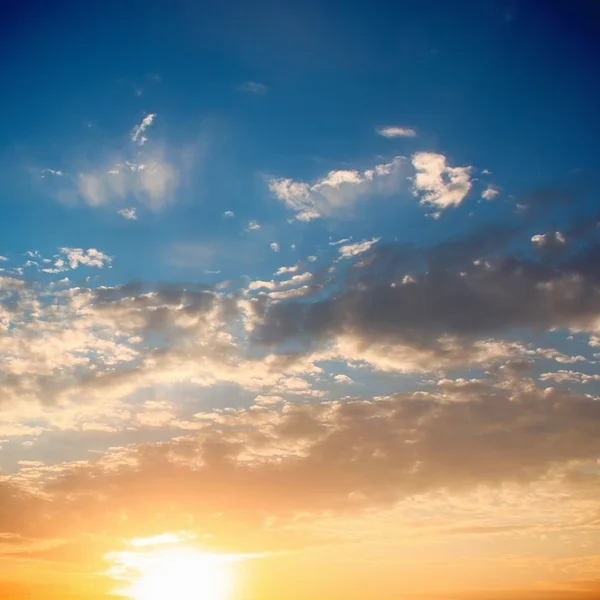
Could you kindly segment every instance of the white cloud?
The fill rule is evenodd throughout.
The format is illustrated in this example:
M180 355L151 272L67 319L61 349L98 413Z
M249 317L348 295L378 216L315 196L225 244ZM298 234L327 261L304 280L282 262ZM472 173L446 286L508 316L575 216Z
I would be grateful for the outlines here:
M66 256L70 269L76 269L79 265L90 267L102 268L109 265L113 261L109 256L98 250L93 248L86 250L79 248L72 248L64 247L59 250ZM60 268L64 264L61 258L54 264Z
M0 256L0 262L7 262L8 260L8 258L4 256Z
M151 126L157 114L148 114L141 122L139 125L135 126L132 132L131 140L141 146L147 141L147 137L143 136L146 129Z
M384 126L376 129L377 133L382 136L387 138L408 137L416 137L417 133L416 133L415 129L411 128L395 126Z
M346 243L350 241L351 241L352 237L348 237L350 238L346 238L338 240L333 242L329 242L330 247L331 246L335 246Z
M272 242L270 245L271 250L272 250L275 252L279 252L280 250L280 245L276 242Z
M229 218L236 216L235 215L234 211L228 210L223 213L223 215L224 217Z
M295 266L283 266L278 269L275 274L276 276L286 274L293 273L297 272L299 267L298 265L293 265Z
M496 198L500 193L500 191L495 187L491 185L490 184L482 193L482 198L486 200L492 200Z
M125 209L118 210L117 213L127 220L137 220L138 218L136 210L136 208L123 208Z
M264 84L252 81L247 81L240 85L239 90L241 91L250 93L258 95L265 95L268 91L268 87Z
M339 248L341 258L350 258L358 255L367 251L376 243L381 239L379 238L373 238L373 239L346 245Z
M537 234L531 237L531 243L538 248L542 248L552 246L556 247L557 246L563 245L567 242L564 236L561 232L555 231L557 232L550 232L543 234Z
M472 186L470 174L472 169L470 166L460 167L453 167L447 166L446 157L440 154L428 152L420 152L413 155L412 162L417 172L414 181L413 191L416 197L421 195L421 204L429 204L441 209L459 205L468 194Z
M247 229L249 231L257 230L261 228L260 224L257 222L253 220L251 221L249 221Z
M137 163L127 162L115 164L107 168L79 174L77 182L78 192L88 205L96 207L116 199L124 199L132 196L146 204L152 210L159 211L174 200L174 192L179 183L179 171L161 155L148 156L144 162Z
M341 384L353 384L354 380L350 377L346 375L342 374L338 374L334 376L334 381Z
M52 175L55 176L59 176L59 177L64 175L64 172L61 170L57 170L49 168L45 168L44 170L43 168L40 177L44 178L46 174Z
M363 172L356 170L344 170L330 171L327 176L312 184L297 181L287 178L270 178L269 188L276 198L281 201L290 209L296 212L296 220L308 221L321 217L335 215L352 208L355 203L371 196L384 196L393 194L401 188L403 181L403 167L406 160L402 157L396 157L389 163L380 164Z

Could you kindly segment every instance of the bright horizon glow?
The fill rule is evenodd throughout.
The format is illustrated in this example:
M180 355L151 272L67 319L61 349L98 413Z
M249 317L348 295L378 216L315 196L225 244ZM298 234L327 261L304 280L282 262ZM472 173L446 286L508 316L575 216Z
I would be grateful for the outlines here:
M113 592L134 600L164 600L168 598L174 600L231 600L235 584L235 570L233 564L243 557L236 555L207 553L191 545L181 544L164 546L178 539L177 535L165 534L154 538L147 538L148 544L140 544L138 538L130 543L137 549L110 553L105 558L114 565L108 572L109 576L118 581L126 582L125 587L121 587Z

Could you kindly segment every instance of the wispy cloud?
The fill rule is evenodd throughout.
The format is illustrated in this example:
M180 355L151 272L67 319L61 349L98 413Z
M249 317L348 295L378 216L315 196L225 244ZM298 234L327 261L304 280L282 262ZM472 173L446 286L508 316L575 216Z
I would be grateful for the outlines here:
M179 183L179 173L177 168L160 153L155 153L143 157L143 162L132 162L126 161L91 171L80 173L77 178L77 185L78 193L88 205L95 207L114 201L133 197L142 202L152 210L159 211L175 200L174 192Z
M384 126L382 127L377 127L376 132L381 136L387 138L396 138L400 137L409 138L416 137L417 133L415 129L407 127L393 126Z
M270 245L271 250L275 252L279 252L280 250L280 245L276 242L272 242Z
M125 208L117 211L117 213L127 220L137 220L138 218L136 208Z
M261 225L256 221L252 220L248 222L247 231L252 231L257 230L261 228Z
M352 244L344 245L339 248L339 251L341 258L350 258L366 252L375 244L381 239L379 238L374 238L370 240L365 240Z
M265 95L268 91L268 87L264 84L257 82L251 81L247 81L239 86L238 90L245 92L258 95Z
M235 216L235 214L233 211L229 210L228 210L223 213L223 217L230 218Z
M141 146L147 141L147 137L144 136L144 132L152 125L154 120L157 115L155 113L151 113L144 118L139 125L135 126L132 132L131 140Z

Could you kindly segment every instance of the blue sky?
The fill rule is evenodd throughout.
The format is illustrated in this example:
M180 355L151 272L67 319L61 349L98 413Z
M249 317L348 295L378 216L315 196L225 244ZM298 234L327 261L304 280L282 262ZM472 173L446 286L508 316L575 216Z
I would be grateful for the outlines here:
M575 169L593 170L597 130L593 40L576 34L555 39L563 20L558 9L543 14L501 2L453 4L431 10L427 3L410 7L380 2L373 11L360 3L320 6L315 2L287 7L267 2L244 8L245 3L229 3L226 9L209 4L179 3L169 9L152 3L118 8L118 20L110 7L90 9L64 3L53 9L39 5L34 21L16 9L4 38L5 113L10 115L2 130L4 197L3 241L15 252L66 245L96 247L120 257L115 267L134 277L161 279L173 274L163 260L170 244L210 239L244 239L258 253L255 268L268 261L266 232L244 237L244 225L255 219L275 238L279 235L304 246L304 253L331 236L383 235L429 239L462 230L476 197L445 217L443 225L432 230L409 194L386 209L385 219L363 210L358 219L319 223L313 228L285 225L286 211L270 196L265 182L267 175L312 181L338 168L365 169L391 157L423 150L444 153L452 164L490 170L505 199L569 177ZM132 128L150 113L158 116L150 131L151 143L173 157L180 171L185 160L192 163L161 214L141 213L138 223L119 222L112 205L95 210L80 203L70 208L55 201L58 183L32 178L32 170L55 169L71 175L132 151L128 138ZM399 124L416 130L416 138L383 139L374 132L378 126ZM239 91L246 81L259 83L267 93ZM237 213L234 221L222 221L225 209ZM140 256L151 258L151 271ZM580 127L573 125L574 110Z
M157 513L126 535L161 535L157 514L179 507L170 525L179 527L189 490L204 484L221 498L251 498L241 508L224 502L223 514L249 534L243 551L286 546L287 519L308 518L307 539L319 545L325 512L342 540L350 514L356 528L368 526L359 510L411 512L407 497L418 498L450 527L455 517L452 507L438 508L439 493L467 508L477 492L490 559L516 585L523 585L499 554L533 558L532 541L501 543L495 556L492 537L516 517L511 507L497 513L492 495L509 485L519 518L534 531L562 532L600 553L596 524L574 531L572 516L599 509L588 494L598 486L600 311L598 176L598 8L591 2L531 3L505 0L442 2L230 2L31 3L7 7L0 22L1 129L0 138L0 466L0 496L48 498L52 508L35 508L31 527L52 515L59 527L43 532L55 546L66 542L70 495L95 496L73 473L89 474L120 489L92 508L136 515L128 501L160 472L185 488L184 495L157 499ZM528 498L542 506L552 493L572 499L541 526ZM269 529L253 497L264 489L280 528ZM195 527L209 528L212 505L199 503ZM238 468L229 488L212 476L231 463ZM5 531L0 508L0 534L34 539L30 529ZM468 535L456 547L477 551ZM290 483L307 493L287 496ZM558 545L548 550L547 560L564 551Z

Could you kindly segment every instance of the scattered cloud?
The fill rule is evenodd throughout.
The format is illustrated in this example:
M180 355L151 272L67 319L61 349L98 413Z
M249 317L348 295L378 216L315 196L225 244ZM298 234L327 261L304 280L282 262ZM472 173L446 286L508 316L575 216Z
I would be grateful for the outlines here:
M416 137L417 133L415 129L406 127L393 126L377 127L376 131L380 136L388 138L395 138L400 137L409 138Z
M248 222L247 231L252 231L257 230L261 228L261 225L256 221L252 220Z
M229 218L236 216L235 215L234 211L228 210L223 213L223 215L224 217Z
M272 242L270 245L271 250L275 252L279 252L280 250L280 245L276 242Z
M417 172L413 184L414 195L421 197L421 204L430 205L439 209L444 209L461 204L471 189L471 173L472 167L451 167L447 165L447 161L445 155L428 152L420 152L413 155L412 163Z
M388 196L400 190L404 182L404 171L405 161L403 157L395 157L391 162L379 164L363 172L356 170L344 170L330 171L327 176L311 184L286 178L270 178L268 187L275 197L296 213L296 220L307 221L323 217L338 216L352 209L357 202L373 196Z
M110 265L112 260L109 256L98 250L93 248L86 250L79 248L68 248L67 247L59 249L65 256L69 266L71 269L75 269L81 266L103 268Z

